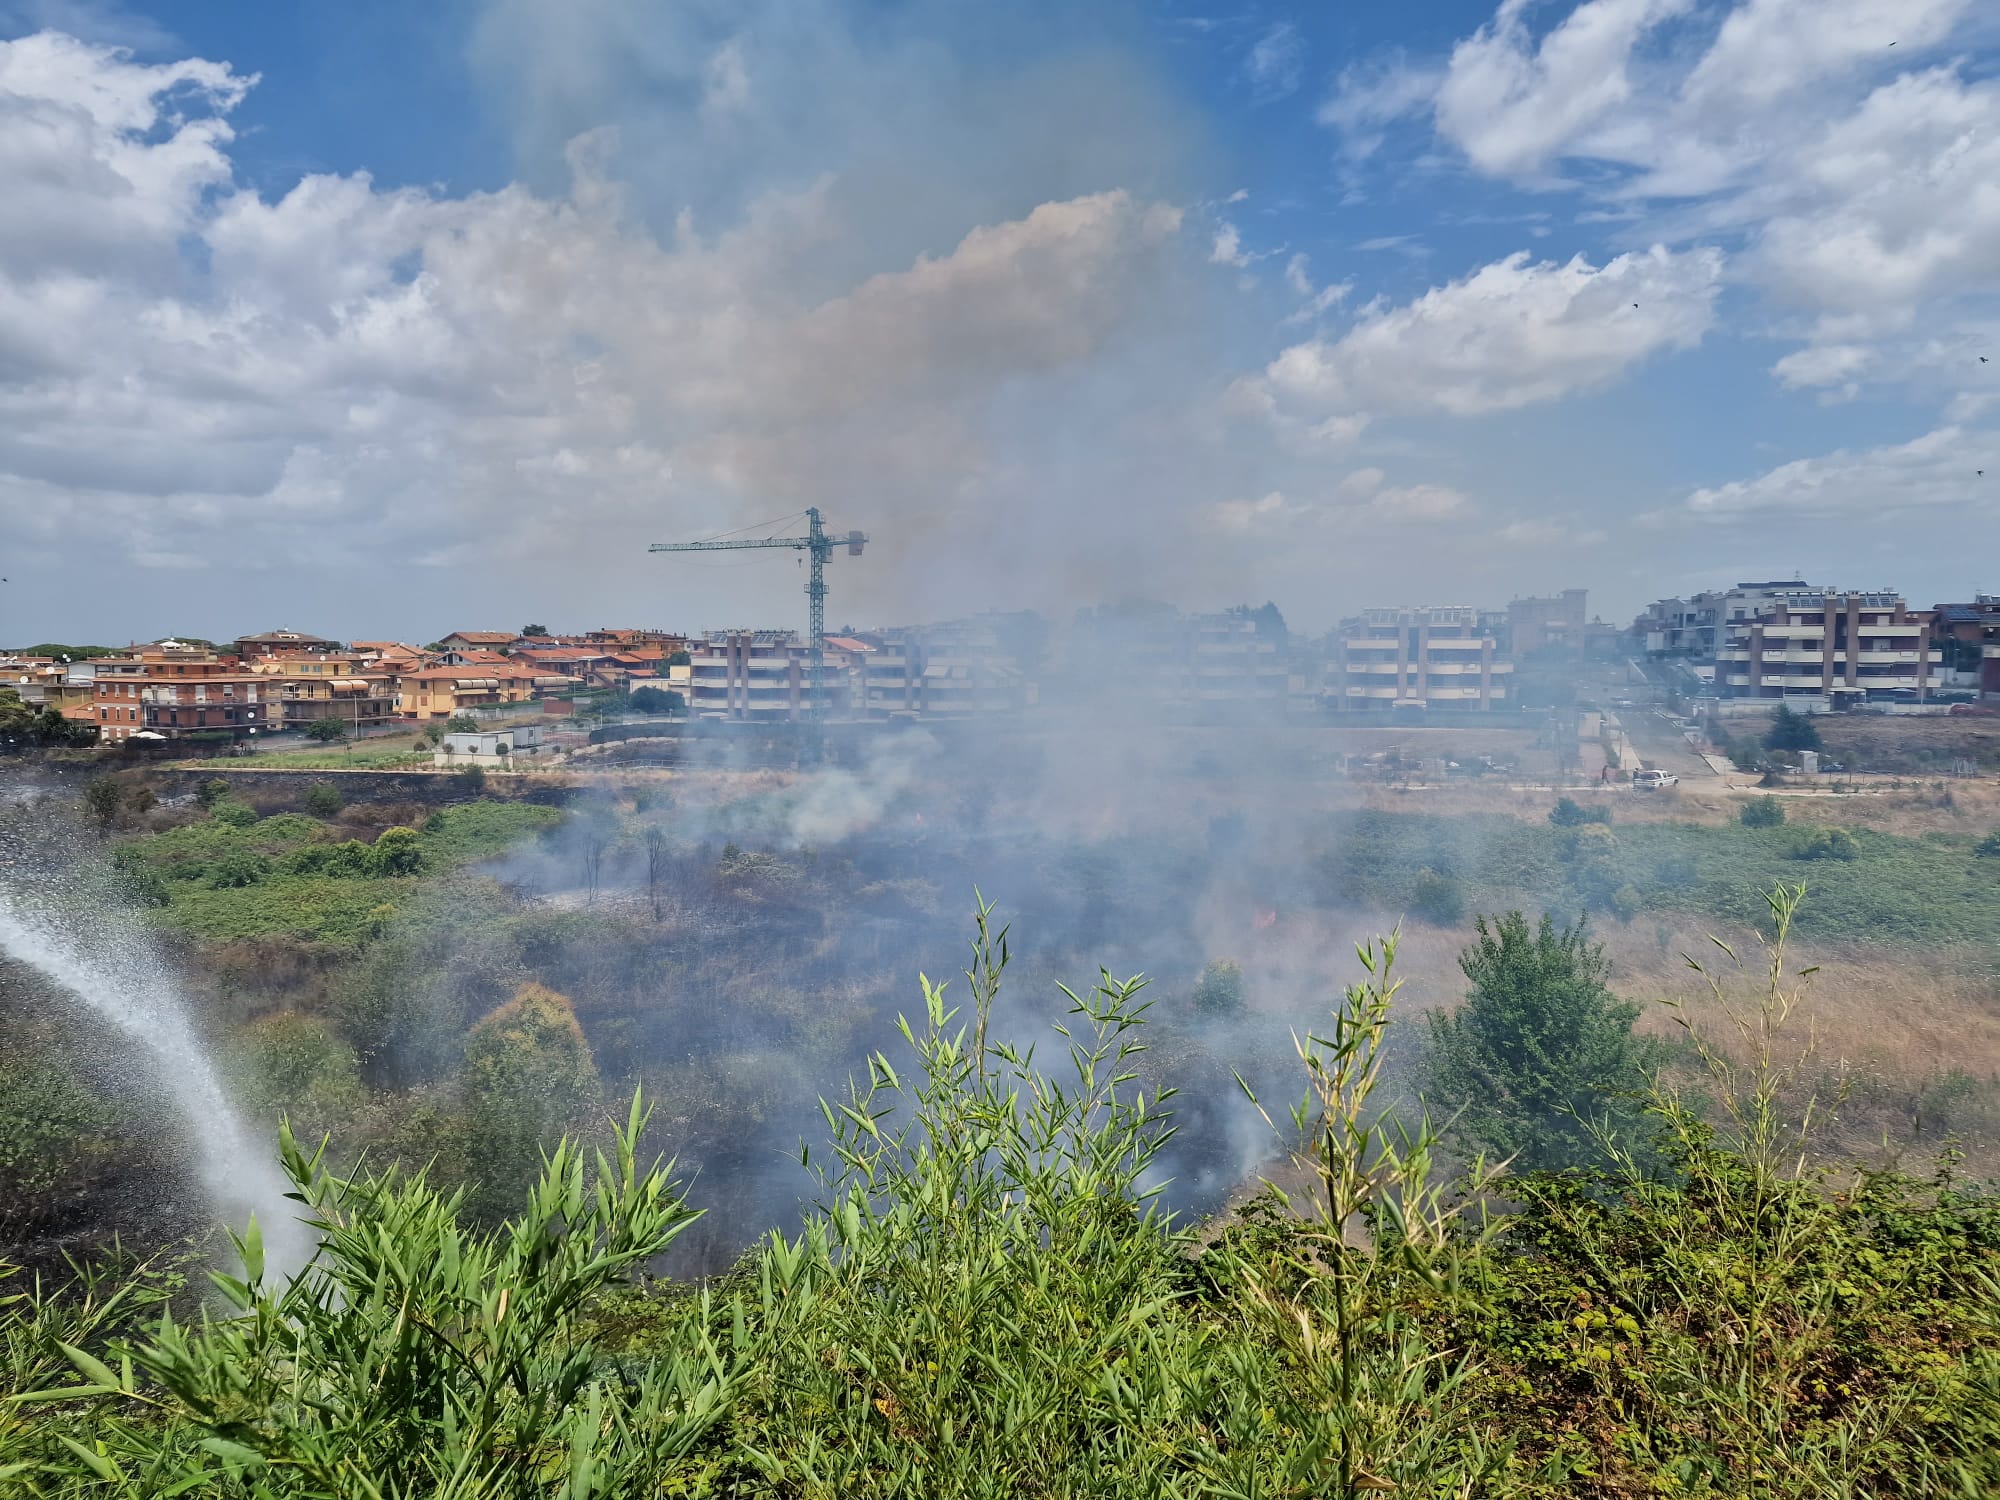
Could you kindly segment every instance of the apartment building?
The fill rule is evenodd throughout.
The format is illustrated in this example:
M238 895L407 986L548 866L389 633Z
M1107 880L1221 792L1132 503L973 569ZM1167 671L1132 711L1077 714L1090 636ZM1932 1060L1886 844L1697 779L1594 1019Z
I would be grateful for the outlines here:
M271 705L275 698L267 679L243 669L238 657L178 641L167 640L134 648L126 655L100 658L92 664L92 704L102 743L118 744L135 737L180 739L195 734L225 733L240 739L272 724Z
M537 693L574 687L571 678L540 675L531 667L500 661L470 665L432 667L401 674L397 679L397 708L400 715L425 721L450 718L479 709L530 701Z
M1844 707L1861 701L1924 697L1932 686L1943 653L1930 639L1929 625L1892 592L1789 591L1764 601L1754 614L1721 622L1714 683L1719 696L1793 702L1795 706Z
M1975 601L1983 614L1981 675L1979 689L1982 699L2000 699L2000 594L1978 594Z
M690 648L689 708L692 715L768 722L790 720L802 715L809 672L808 649L799 642L795 632L779 630L713 632Z
M1509 602L1506 612L1506 648L1512 655L1523 655L1550 648L1580 651L1584 648L1587 624L1587 589L1564 589L1557 596L1517 598Z
M324 719L338 720L352 733L394 722L398 718L395 687L396 673L391 669L368 666L359 655L344 653L336 655L281 655L249 660L249 671L273 679L277 711L276 728L301 731Z
M1499 650L1493 629L1481 624L1479 612L1468 606L1375 608L1342 623L1332 639L1325 700L1338 714L1433 708L1485 712L1510 704L1514 663Z
M1817 598L1829 590L1801 579L1740 582L1728 590L1707 591L1684 599L1676 597L1656 601L1634 621L1633 632L1641 638L1646 653L1656 656L1679 656L1712 663L1730 625L1755 619L1764 611L1793 598Z
M1232 612L1196 616L1192 619L1184 695L1202 717L1222 717L1283 712L1289 687L1288 654L1278 636L1260 627L1251 612Z

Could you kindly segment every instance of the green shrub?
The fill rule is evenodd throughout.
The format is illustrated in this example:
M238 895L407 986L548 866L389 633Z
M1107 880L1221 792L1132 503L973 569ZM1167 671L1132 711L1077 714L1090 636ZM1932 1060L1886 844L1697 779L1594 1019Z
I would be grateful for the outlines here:
M1975 846L1974 855L1980 858L2000 858L2000 829L1990 833Z
M331 818L344 808L344 800L337 786L327 782L317 782L307 789L303 801L305 811L318 818Z
M1793 857L1802 860L1854 861L1861 853L1859 843L1849 831L1838 828L1820 828L1815 830L1795 849Z
M532 983L521 986L512 999L478 1022L467 1036L461 1086L465 1098L468 1164L477 1184L473 1196L474 1206L497 1218L517 1197L516 1185L533 1170L541 1152L581 1124L599 1095L598 1076L590 1050L567 997Z
M1632 1098L1657 1060L1657 1047L1632 1031L1640 1008L1615 996L1608 987L1609 963L1582 923L1559 929L1547 914L1532 929L1519 911L1476 920L1476 941L1460 955L1460 966L1471 986L1466 1002L1456 1012L1432 1015L1421 1070L1425 1102L1468 1144L1515 1160L1517 1170L1554 1170L1603 1160L1592 1126L1618 1129L1629 1139L1643 1131L1643 1119Z
M1548 816L1550 824L1559 828L1573 828L1588 824L1608 825L1612 820L1611 809L1606 805L1582 806L1569 796L1560 797Z
M218 777L209 779L201 783L196 792L197 801L205 808L213 808L215 804L231 796L230 782Z
M1192 1004L1197 1013L1212 1017L1231 1017L1241 1014L1244 1002L1244 985L1240 966L1233 960L1210 961L1201 971L1192 995Z
M210 815L217 823L236 829L246 829L257 822L259 816L254 808L243 802L234 800L220 800L213 804Z
M391 827L383 831L375 841L370 858L372 873L382 877L414 876L424 868L425 858L423 839L416 829L405 827Z
M336 717L324 717L309 724L305 731L307 737L318 742L327 743L344 739L348 736L348 726L346 722Z
M1739 820L1742 826L1750 828L1764 828L1780 826L1786 821L1785 811L1781 801L1772 795L1751 799L1739 811Z
M369 878L377 873L372 846L360 840L351 839L339 842L309 844L295 851L285 862L286 873L298 875L319 875L337 878Z
M209 864L206 873L206 883L212 889L220 890L240 888L260 884L272 873L273 864L267 857L246 849L227 852Z
M475 794L483 791L487 780L486 769L476 764L472 764L461 767L452 773L452 778L458 785L461 790Z
M1462 922L1465 914L1465 898L1459 881L1455 877L1428 868L1419 871L1412 886L1409 909L1422 920L1435 926L1452 927Z

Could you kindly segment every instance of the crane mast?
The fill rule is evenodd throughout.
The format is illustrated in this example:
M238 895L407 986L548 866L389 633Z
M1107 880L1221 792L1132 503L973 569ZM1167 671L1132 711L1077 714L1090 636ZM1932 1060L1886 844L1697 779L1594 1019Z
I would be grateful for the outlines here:
M860 555L868 537L854 529L841 536L827 532L819 508L807 508L808 530L804 537L721 539L687 543L657 543L649 546L649 552L689 552L780 548L806 552L809 562L806 590L809 603L808 682L805 709L812 758L817 759L820 745L819 733L825 711L825 565L839 545L847 548L849 555Z

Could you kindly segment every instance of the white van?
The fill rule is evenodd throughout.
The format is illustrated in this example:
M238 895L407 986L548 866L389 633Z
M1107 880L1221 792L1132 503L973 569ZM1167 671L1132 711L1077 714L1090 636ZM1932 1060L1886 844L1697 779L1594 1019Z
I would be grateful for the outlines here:
M1658 770L1637 770L1632 773L1632 785L1635 790L1659 790L1677 785L1678 779L1676 775Z

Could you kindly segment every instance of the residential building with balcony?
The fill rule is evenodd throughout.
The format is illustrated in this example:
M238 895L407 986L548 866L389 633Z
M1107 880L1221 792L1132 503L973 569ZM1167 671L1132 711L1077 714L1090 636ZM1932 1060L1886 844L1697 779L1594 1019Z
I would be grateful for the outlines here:
M1895 593L1788 592L1764 602L1753 616L1724 620L1716 656L1714 686L1721 697L1790 702L1794 707L1840 708L1871 700L1922 699L1931 690L1942 653L1932 640L1928 623Z
M1514 663L1500 651L1493 630L1481 624L1478 610L1466 606L1374 608L1342 623L1331 640L1324 700L1335 713L1352 714L1427 709L1486 712L1511 704Z
M235 670L185 678L148 680L140 689L141 728L150 735L172 740L200 737L242 739L279 727L278 685L266 675Z
M187 707L223 707L222 680L246 676L237 657L171 639L132 648L126 655L100 658L89 664L93 711L102 743L117 744L148 730L164 735L167 730L148 723L146 689L159 684L199 683L219 690L212 702L205 694L198 703L191 699ZM235 727L241 733L266 724L263 695L240 698L232 690L227 703L239 711L234 719L222 718L211 724L187 723L186 729ZM259 710L253 718L245 718L240 711L254 702ZM163 698L153 706L172 708L180 706Z
M1587 624L1587 589L1572 588L1552 597L1528 597L1511 600L1506 609L1506 634L1502 639L1508 653L1517 656L1552 648L1579 652L1584 649Z
M396 681L396 707L400 715L424 721L444 719L504 705L529 702L538 694L575 686L571 678L538 675L533 668L503 661L454 667L434 667L401 674Z
M1280 714L1286 706L1289 684L1288 653L1278 635L1260 627L1255 616L1246 610L1196 616L1190 623L1189 651L1183 696L1203 718Z
M1983 699L2000 699L2000 594L1978 594L1975 601L1983 614L1981 675L1979 691Z

